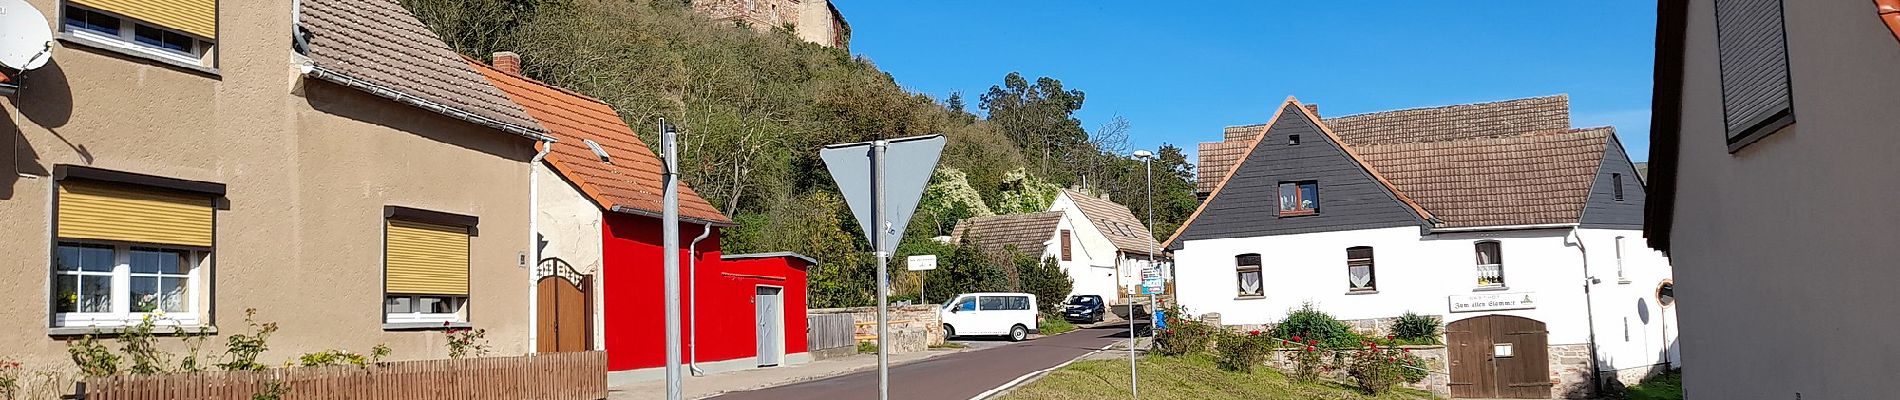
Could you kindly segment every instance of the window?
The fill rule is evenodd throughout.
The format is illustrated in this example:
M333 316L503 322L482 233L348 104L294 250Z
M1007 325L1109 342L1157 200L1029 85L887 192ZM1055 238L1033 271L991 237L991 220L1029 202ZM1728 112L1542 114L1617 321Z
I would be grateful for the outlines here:
M991 310L1009 310L1009 301L1007 297L999 296L980 296L978 301L980 310L990 311Z
M1720 76L1727 141L1731 152L1795 122L1783 12L1783 0L1719 0L1715 6Z
M1613 199L1619 202L1624 201L1625 198L1624 193L1624 188L1622 176L1620 173L1612 173Z
M1261 265L1261 258L1259 254L1243 254L1236 257L1236 268L1238 295L1242 297L1254 297L1263 296L1263 287Z
M1279 215L1284 216L1309 215L1316 213L1318 204L1317 183L1312 181L1304 182L1283 182L1279 184L1280 202Z
M1072 261L1071 244L1071 230L1060 230L1060 253L1062 261Z
M953 306L953 310L960 311L976 311L976 298L972 297L964 297Z
M1376 291L1376 281L1373 258L1373 248L1365 246L1347 248L1347 264L1349 279L1349 291Z
M194 296L198 282L198 264L203 253L189 250L115 244L63 241L58 245L54 259L54 288L55 327L106 327L133 324L147 315L161 316L153 322L163 325L198 325L198 298Z
M1619 283L1627 284L1631 282L1626 277L1624 264L1625 252L1625 237L1619 235L1615 240L1616 273Z
M467 322L469 301L469 233L475 222L474 217L463 216L397 207L388 207L385 214L385 323L396 324Z
M215 40L215 0L178 0L164 1L142 0L127 0L108 2L85 2L85 7L70 2L63 8L65 31L86 44L123 50L185 65L206 66L206 60Z
M213 208L211 195L80 178L59 180L56 200L56 243L52 259L52 326L64 328L111 327L135 323L147 315L159 315L155 323L169 325L199 325L202 266L208 262L212 245ZM61 173L76 178L91 172L59 166ZM142 175L141 179L165 180Z
M1501 244L1496 241L1482 241L1475 244L1476 267L1478 286L1482 288L1497 287L1503 287L1505 282L1502 268L1501 255Z
M1300 135L1289 135L1288 145L1300 145Z
M1021 311L1030 309L1030 302L1028 297L1020 296L1010 296L1004 298L1006 302L1004 309L1009 310Z

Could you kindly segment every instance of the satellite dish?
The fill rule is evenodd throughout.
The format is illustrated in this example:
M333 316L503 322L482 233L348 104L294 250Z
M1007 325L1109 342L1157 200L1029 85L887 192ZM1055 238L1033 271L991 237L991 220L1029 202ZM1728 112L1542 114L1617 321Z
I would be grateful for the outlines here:
M594 154L598 157L601 162L607 163L611 163L611 158L607 151L596 142L589 139L583 139L583 143L589 147ZM1 1L11 1L9 0L0 0Z
M44 65L50 57L50 44L53 39L44 14L22 0L0 0L0 66L21 70L31 70Z

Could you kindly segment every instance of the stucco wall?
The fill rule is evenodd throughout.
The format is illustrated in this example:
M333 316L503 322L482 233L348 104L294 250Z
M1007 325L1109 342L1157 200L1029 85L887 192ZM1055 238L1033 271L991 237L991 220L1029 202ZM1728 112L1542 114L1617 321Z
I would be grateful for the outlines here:
M31 369L70 367L62 342L48 335L51 169L59 163L227 184L226 206L218 212L210 319L225 333L242 332L245 308L258 308L258 319L281 325L261 361L276 364L301 353L333 348L364 352L379 343L392 347L394 359L443 357L447 354L440 331L395 332L382 330L382 208L399 205L480 217L479 234L471 238L471 320L485 330L496 354L515 354L527 351L527 270L517 266L516 257L527 249L527 158L532 156L531 141L326 83L309 82L299 96L289 59L290 1L225 2L220 9L219 75L214 76L61 42L47 66L32 73L30 86L6 101L0 131L15 151L0 153L12 171L0 175L0 234L0 273L11 277L0 284L0 354L22 359ZM55 0L28 0L29 4L54 17Z
M1596 337L1604 368L1660 363L1666 347L1662 327L1675 314L1662 312L1654 303L1653 284L1668 276L1668 266L1654 251L1626 255L1625 270L1632 283L1619 285L1615 278L1614 236L1638 237L1640 232L1625 230L1584 230L1554 229L1421 235L1416 227L1189 241L1175 253L1178 301L1195 315L1218 313L1223 325L1262 326L1282 320L1287 312L1308 302L1342 320L1390 318L1408 311L1441 317L1445 323L1485 315L1514 315L1546 322L1551 346L1590 343L1590 314L1596 313ZM1532 309L1450 313L1448 296L1484 293L1533 293L1538 304ZM1472 244L1480 240L1500 241L1508 289L1495 292L1477 291ZM1344 249L1351 246L1374 246L1376 294L1349 293ZM1262 254L1264 298L1237 298L1233 256L1246 253ZM1602 279L1591 286L1592 307L1586 307L1582 283L1588 275ZM1586 273L1582 255L1573 238L1580 237L1591 262ZM1631 317L1631 340L1624 341L1621 319ZM1644 325L1637 323L1645 311L1651 323Z
M565 262L581 274L594 275L592 291L593 310L603 310L605 297L598 295L603 290L602 237L601 208L583 194L574 185L544 164L533 165L539 190L537 208L541 263L551 259L558 259ZM604 313L595 312L591 314L593 348L598 349L605 347Z
M1059 263L1073 281L1072 295L1100 295L1105 301L1115 302L1120 291L1117 282L1118 250L1093 223L1084 216L1066 192L1058 195L1051 205L1048 211L1060 211L1064 213L1059 229L1071 229L1072 255L1073 260ZM1043 302L1062 301L1067 299L1038 299ZM1058 244L1051 254L1060 256ZM1056 240L1061 239L1058 231Z
M1900 195L1900 140L1894 133L1900 125L1900 79L1892 78L1900 63L1900 46L1866 1L1786 2L1785 18L1796 123L1732 154L1726 148L1713 0L1695 0L1688 9L1678 172L1670 255L1678 268L1677 291L1682 305L1684 385L1692 398L1863 399L1890 398L1900 387L1894 363L1900 350L1890 333L1900 329L1900 318L1893 318L1893 304L1900 304L1900 272L1889 265L1900 253L1890 233L1900 220L1893 201Z

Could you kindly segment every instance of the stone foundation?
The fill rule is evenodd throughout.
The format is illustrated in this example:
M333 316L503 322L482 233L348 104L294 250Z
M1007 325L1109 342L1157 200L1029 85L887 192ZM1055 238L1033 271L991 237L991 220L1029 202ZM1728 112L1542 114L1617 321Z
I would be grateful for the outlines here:
M1549 345L1548 350L1550 377L1552 385L1552 399L1585 399L1595 397L1590 382L1591 374L1590 350L1588 344L1571 344L1569 345Z
M1399 346L1399 348L1410 350L1411 354L1421 357L1426 361L1427 369L1431 371L1424 380L1415 384L1401 383L1401 386L1430 392L1439 397L1450 397L1448 353L1445 346L1434 346ZM1286 372L1290 375L1296 369L1297 357L1301 349L1280 349L1274 351L1267 360L1268 365ZM1333 379L1349 382L1353 381L1343 369L1322 373ZM1327 359L1324 363L1331 363Z

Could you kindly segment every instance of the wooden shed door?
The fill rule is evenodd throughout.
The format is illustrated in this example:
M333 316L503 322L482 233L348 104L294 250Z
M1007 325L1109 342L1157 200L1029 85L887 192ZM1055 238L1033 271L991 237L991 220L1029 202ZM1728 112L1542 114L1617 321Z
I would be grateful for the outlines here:
M1453 397L1462 398L1550 398L1547 333L1544 323L1531 319L1513 316L1493 315L1457 321L1446 326L1452 377L1450 384Z
M538 329L537 342L537 352L576 352L589 350L590 301L586 288L591 287L591 276L584 276L577 282L557 275L542 277L537 284Z

